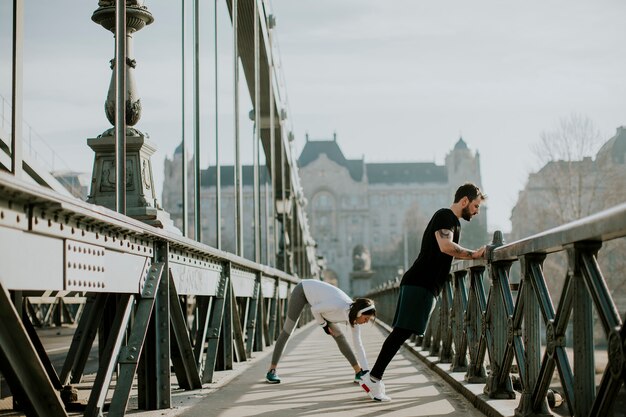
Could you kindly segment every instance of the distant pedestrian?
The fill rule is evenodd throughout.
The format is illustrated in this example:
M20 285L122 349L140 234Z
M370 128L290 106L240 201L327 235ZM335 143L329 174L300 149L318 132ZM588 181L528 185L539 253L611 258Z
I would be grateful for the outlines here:
M301 313L306 305L309 304L314 318L326 334L332 336L342 354L347 358L355 373L354 382L359 383L362 375L366 373L369 367L361 337L360 324L364 324L375 318L376 310L372 299L358 298L353 301L346 293L334 286L322 281L308 279L302 281L294 287L289 300L285 324L275 344L270 367L266 375L266 381L273 384L280 383L281 379L275 371L288 339L293 332ZM356 357L337 323L348 323L351 329L353 344L356 351Z
M476 250L469 250L458 245L461 230L460 217L469 222L472 217L479 213L480 205L486 197L475 184L467 183L456 190L453 204L448 208L439 209L432 217L424 232L420 252L415 262L404 274L400 284L398 301L392 325L393 329L384 342L372 371L362 377L360 385L374 401L391 401L390 397L386 395L382 378L387 366L403 344L412 334L423 335L437 297L441 292L450 270L453 258L466 259L477 259L483 257L485 250L484 246Z

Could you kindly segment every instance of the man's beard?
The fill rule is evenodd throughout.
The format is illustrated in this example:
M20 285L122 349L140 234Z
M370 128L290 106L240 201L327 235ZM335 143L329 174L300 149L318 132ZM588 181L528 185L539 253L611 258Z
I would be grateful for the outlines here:
M469 222L471 220L472 216L471 211L470 213L469 207L466 207L462 209L462 215L461 217L465 220Z

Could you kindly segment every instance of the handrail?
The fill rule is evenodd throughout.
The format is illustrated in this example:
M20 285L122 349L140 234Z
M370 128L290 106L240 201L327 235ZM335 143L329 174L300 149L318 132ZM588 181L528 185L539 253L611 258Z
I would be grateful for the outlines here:
M10 167L15 176L0 173L0 369L0 385L7 381L17 403L28 415L67 416L66 410L86 402L84 416L100 416L107 404L109 416L125 414L135 376L138 382L138 406L142 409L169 409L172 398L171 368L181 389L193 390L213 380L214 371L232 369L234 361L244 361L276 340L286 316L287 299L300 277L319 277L320 269L309 232L293 153L285 87L274 46L265 43L271 39L265 0L257 0L255 13L251 2L241 2L234 11L234 77L242 67L251 97L261 94L260 102L254 101L259 118L256 126L272 177L271 202L296 203L291 217L284 212L280 222L269 216L289 247L267 238L268 264L272 247L284 270L273 268L183 237L169 221L169 214L158 209L151 169L151 145L143 142L144 136L132 136L145 145L141 151L127 149L127 158L135 158L134 171L129 170L138 206L128 210L138 221L109 210L58 194L67 191L21 152L22 121L14 122L10 129L17 134L16 151L0 139L0 165ZM51 321L51 314L60 314L77 325L61 374L56 373L33 326ZM109 206L107 187L123 185L108 178L107 144L114 138L104 134L89 141L96 153L90 201ZM0 125L5 126L6 109L15 115L23 107L21 54L23 46L22 2L15 2L20 17L12 29L18 64L13 74L13 109L0 102ZM128 19L119 19L120 6L116 10L117 43L133 40L122 33L134 33L153 19L143 2L130 2L126 8ZM129 108L136 123L142 110L131 75L136 61L117 59L115 70L126 81ZM86 362L98 336L98 369L94 381L78 392L74 386L82 383ZM91 20L111 31L114 2L101 0ZM81 311L64 308L65 298L84 298ZM260 40L249 28L260 22L263 34ZM155 211L162 230L140 222L153 220ZM119 89L112 89L108 102L120 101ZM21 180L21 177L55 189L56 193ZM311 321L310 311L305 313L299 323ZM197 104L201 98L200 91L193 92ZM239 99L238 88L234 88L235 101ZM261 222L255 221L253 226L261 230ZM114 391L112 399L107 398L110 388ZM213 108L217 119L221 108ZM238 4L226 1L227 8ZM116 161L124 160L118 151ZM85 392L90 398L77 398ZM249 76L261 69L258 77ZM43 303L37 310L33 303Z
M439 297L424 337L417 339L415 344L407 343L419 356L476 403L479 408L491 415L499 415L494 399L516 399L515 415L552 416L551 408L564 402L573 416L598 416L608 414L626 378L626 332L611 290L598 264L597 256L604 242L626 236L626 203L595 214L508 244L494 242L488 249L487 260L454 261L444 289ZM377 287L368 294L381 308L377 315L384 323L391 323L400 285L397 279ZM595 356L600 354L594 343L594 311L604 329L607 359L600 384L595 386ZM567 254L568 261L566 277L546 277L542 268L547 254L561 251ZM489 401L482 400L465 387L469 384L482 384ZM511 284L510 271L516 261L521 268L520 284ZM558 306L553 303L548 284L561 283ZM566 344L566 329L571 325L573 329L573 340ZM555 389L552 380L556 367L561 386ZM451 375L455 372L463 372L465 383L461 383ZM441 367L445 363L451 363L448 371Z
M28 154L36 161L44 165L50 172L57 171L54 163L57 161L61 162L63 169L70 171L69 165L37 131L25 119L22 124L27 128L23 130L25 133L22 139L24 146L24 150L28 149ZM11 118L11 104L0 93L0 131L4 131L6 126L10 130ZM44 146L51 157L51 161L45 158L41 150L40 146ZM33 135L41 145L37 144L33 145Z
M170 408L172 389L170 362L179 387L188 390L201 388L203 383L212 382L215 371L231 369L234 361L243 361L274 343L286 318L286 303L292 288L301 280L282 271L185 238L174 230L159 229L105 208L60 195L53 191L0 172L0 308L0 350L8 360L0 362L0 372L8 381L19 403L32 410L50 409L49 416L67 416L65 409L86 401L85 416L100 416L106 402L110 402L109 414L121 415L125 413L135 375L139 380L139 407L145 409ZM48 322L53 311L79 321L61 373L55 373L33 327L43 313L42 322ZM85 386L89 399L79 398L75 385L83 384L84 367L98 333L99 337L99 367L94 382ZM50 297L77 296L85 299L79 318L60 303L38 312L28 300L50 302ZM307 311L300 320L303 325L313 318ZM21 310L36 316L31 321L21 315ZM105 396L114 387L113 398L109 401ZM118 374L115 383L111 383L114 371Z
M626 232L626 202L583 218L499 247L494 250L492 260L494 261L512 259L528 253L549 253L562 250L568 245L585 240L606 241L625 236Z

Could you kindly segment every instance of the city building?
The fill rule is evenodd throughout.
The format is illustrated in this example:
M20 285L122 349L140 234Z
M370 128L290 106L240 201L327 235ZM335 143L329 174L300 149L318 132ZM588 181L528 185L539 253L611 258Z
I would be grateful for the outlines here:
M181 187L182 175L183 148L181 143L176 149L172 159L166 158L164 162L164 178L162 200L164 210L168 212L175 226L183 231L183 207ZM230 165L220 166L220 192L221 218L220 222L221 236L220 249L237 254L235 241L236 231L235 215L236 209L234 179L234 167ZM212 166L201 171L200 178L201 235L199 241L217 248L216 191L216 167ZM253 166L245 164L242 168L243 233L244 237L242 253L244 257L254 260L255 252L253 231L254 227L254 187L254 179ZM275 260L267 258L273 249L274 222L267 221L271 199L269 174L263 165L259 170L260 198L260 216L262 224L261 243L261 262L276 267ZM194 217L195 205L193 201L193 195L195 184L192 168L193 160L188 157L188 206L187 210L188 230L187 236L194 238Z
M438 165L433 162L368 162L364 159L346 159L334 134L333 140L307 140L299 158L300 175L303 189L308 202L307 211L312 235L318 244L318 253L324 256L326 263L325 278L337 280L341 288L360 295L370 288L402 274L414 261L418 253L424 228L432 215L437 209L449 206L458 185L470 181L481 186L480 162L479 154L469 149L466 142L460 138L445 158L445 165ZM479 215L468 224L463 222L462 242L468 246L479 246L485 244L487 239L487 211L485 206ZM358 285L349 276L362 275L360 261L363 252L369 255L371 272L368 285Z
M307 140L298 160L302 190L307 201L306 210L312 236L315 240L318 254L324 257L323 280L333 282L352 295L362 295L370 288L397 277L412 264L419 251L423 230L434 211L451 204L455 190L463 183L470 181L481 186L480 159L478 152L470 150L464 139L460 138L446 156L444 166L431 162L366 162L365 158L349 159L345 157L335 135L332 140ZM178 147L172 159L165 160L165 179L163 191L163 205L178 226L182 225L182 211L179 186L182 173L182 148ZM202 171L201 182L202 205L209 214L202 217L203 236L202 240L211 245L215 233L211 231L215 202L215 167ZM223 166L221 183L223 196L221 225L225 236L235 236L226 230L234 223L230 218L234 212L233 166ZM462 244L473 248L487 243L487 205L470 224L463 222ZM252 166L243 166L244 212L250 213L252 209ZM264 185L270 179L261 174L261 201L265 201ZM252 253L251 239L244 239L247 245L243 255ZM266 230L272 235L274 222L269 221ZM262 218L270 211L261 203ZM251 227L252 217L248 216L245 230ZM221 245L232 245L231 241Z
M515 241L563 224L588 216L626 201L626 127L617 127L615 135L603 144L595 156L584 156L577 160L551 160L536 172L529 175L526 186L520 193L511 214L512 229L509 240ZM620 309L626 308L626 283L623 272L626 267L626 242L623 238L605 242L598 258L598 263ZM544 262L543 270L552 298L558 302L568 267L567 257L564 252L549 254ZM512 281L519 281L519 269L513 269L511 276Z

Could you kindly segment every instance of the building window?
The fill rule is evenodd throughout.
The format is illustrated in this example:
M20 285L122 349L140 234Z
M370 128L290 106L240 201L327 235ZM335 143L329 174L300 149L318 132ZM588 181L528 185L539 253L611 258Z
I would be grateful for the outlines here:
M324 191L316 194L313 198L312 206L314 210L334 210L335 206L335 201L334 197L329 193Z

